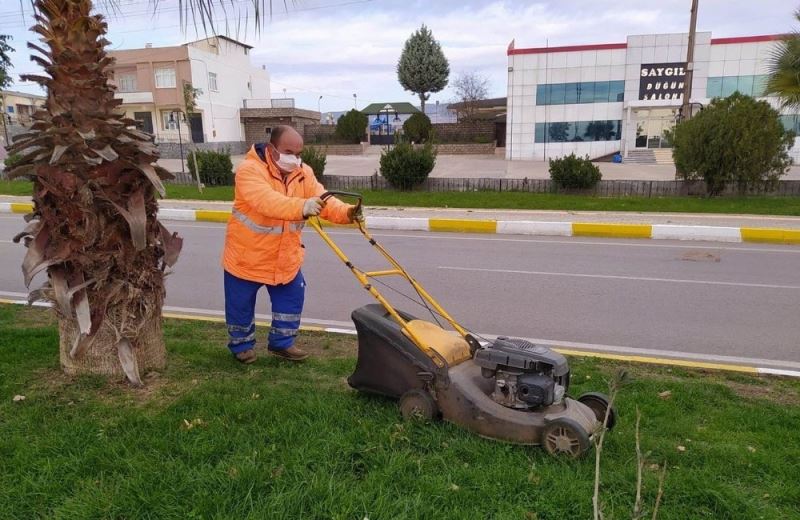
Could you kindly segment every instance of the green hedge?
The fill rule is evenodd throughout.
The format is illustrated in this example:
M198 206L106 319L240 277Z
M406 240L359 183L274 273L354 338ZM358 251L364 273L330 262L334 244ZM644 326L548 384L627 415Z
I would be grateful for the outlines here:
M395 189L408 190L412 189L425 181L435 166L436 154L430 142L421 148L415 149L410 143L402 142L389 151L382 154L380 161L380 172Z
M200 182L207 186L225 186L232 185L234 180L233 166L231 159L230 151L227 149L223 151L203 150L188 153L188 167L193 176L197 177L195 162L196 157L200 172Z
M312 146L305 146L301 154L301 158L304 163L310 166L313 170L316 178L321 181L323 177L327 159L326 150Z
M585 189L594 187L602 178L599 168L590 161L588 157L580 158L573 153L569 155L555 159L550 159L549 164L550 177L560 188L571 189Z

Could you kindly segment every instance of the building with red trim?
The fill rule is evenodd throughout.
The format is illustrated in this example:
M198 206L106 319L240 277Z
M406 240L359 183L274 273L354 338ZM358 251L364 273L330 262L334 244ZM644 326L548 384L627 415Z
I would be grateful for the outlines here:
M630 36L622 43L531 48L516 48L513 41L508 48L508 78L506 158L520 160L544 160L573 153L596 158L619 152L631 161L653 162L659 157L670 157L668 131L674 127L682 103L687 63L688 34L653 34ZM737 91L766 100L778 109L778 99L764 97L768 62L780 35L751 36L732 38L712 38L710 31L696 34L690 103L695 113L715 98L728 96ZM785 113L782 118L785 126L800 134L800 120L796 113ZM797 143L791 153L800 160L800 147Z

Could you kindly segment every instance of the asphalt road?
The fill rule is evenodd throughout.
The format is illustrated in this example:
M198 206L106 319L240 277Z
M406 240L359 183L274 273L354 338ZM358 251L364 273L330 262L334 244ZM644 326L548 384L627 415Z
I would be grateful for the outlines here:
M464 325L477 333L531 338L568 347L615 352L653 354L703 360L750 363L797 370L800 366L800 248L794 246L631 240L497 236L428 233L376 232L375 237ZM173 274L168 277L167 306L213 313L224 310L220 257L224 233L223 224L167 222L167 227L185 236L185 248ZM306 323L351 328L350 311L373 300L311 229L306 234L307 257L304 271L308 284L305 314ZM9 241L22 226L21 216L0 216L0 297L18 296L25 291L19 268L25 249ZM387 268L370 246L353 230L334 230L332 236L359 266L369 270ZM400 308L424 318L427 311L388 289L384 293ZM264 290L257 311L265 314L270 311ZM397 280L383 279L410 295L414 291Z

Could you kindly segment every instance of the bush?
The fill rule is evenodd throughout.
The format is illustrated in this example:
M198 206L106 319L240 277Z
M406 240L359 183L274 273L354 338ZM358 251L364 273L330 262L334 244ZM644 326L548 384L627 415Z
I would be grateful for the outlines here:
M316 178L321 181L323 178L325 168L327 160L326 153L323 149L312 146L305 146L301 154L301 158L304 163L310 166L313 170Z
M4 160L4 164L5 170L9 171L20 163L22 159L22 155L18 153L14 153L7 156Z
M414 148L411 144L404 142L397 145L391 150L382 154L380 161L380 170L382 175L394 188L402 190L410 190L425 181L433 169L436 161L436 154L430 142L419 148Z
M227 186L232 185L234 180L233 167L229 149L223 151L205 150L199 150L193 153L189 152L187 161L189 169L192 175L196 177L195 156L199 165L200 175L200 182L207 186Z
M555 182L558 187L568 189L581 189L592 188L601 180L602 176L598 167L591 162L588 157L580 158L573 153L568 156L549 160L549 170L551 180Z
M415 143L424 143L429 142L431 136L432 126L430 119L425 114L419 113L415 113L404 122L403 129L405 135L407 139Z
M674 141L673 155L680 177L689 180L705 180L708 195L717 195L723 191L727 183L735 183L741 192L753 187L767 186L785 174L791 164L788 152L794 142L794 133L785 130L779 118L779 113L764 101L759 101L738 92L726 98L713 100L710 105L692 118L677 125L671 137Z
M365 135L368 122L368 116L354 109L339 117L337 123L335 132L335 136L347 143L357 144L361 142Z

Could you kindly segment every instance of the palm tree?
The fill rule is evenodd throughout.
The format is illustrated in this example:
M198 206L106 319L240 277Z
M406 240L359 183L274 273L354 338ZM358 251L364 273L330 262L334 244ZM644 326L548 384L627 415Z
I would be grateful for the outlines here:
M164 367L166 355L161 328L161 312L165 295L164 278L166 270L175 264L183 241L157 221L157 194L164 195L163 181L172 175L155 164L159 155L150 135L135 129L136 122L114 112L122 101L114 99L114 87L108 82L113 60L105 53L107 25L102 16L92 14L92 0L34 0L35 31L43 45L27 44L39 54L30 58L44 68L45 76L28 75L22 79L37 82L47 91L46 109L35 114L31 131L18 138L9 151L23 154L22 162L8 174L12 177L32 177L34 211L25 217L28 225L14 240L23 242L28 248L22 267L25 283L29 288L35 274L46 271L48 280L41 288L31 291L29 299L51 301L59 323L61 365L68 374L124 375L133 385L141 385L140 372ZM205 28L216 0L184 0L181 4L184 9L204 8L198 12ZM261 24L264 0L251 0L257 27Z
M771 57L769 74L765 93L779 97L784 108L800 109L800 31L794 31L781 39ZM795 14L795 18L800 22L800 9Z

